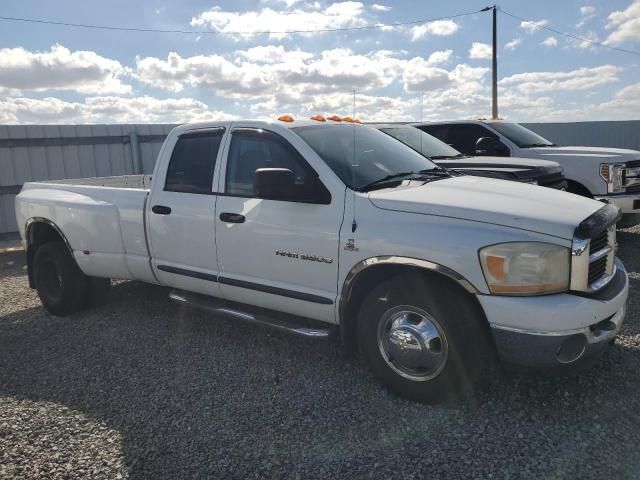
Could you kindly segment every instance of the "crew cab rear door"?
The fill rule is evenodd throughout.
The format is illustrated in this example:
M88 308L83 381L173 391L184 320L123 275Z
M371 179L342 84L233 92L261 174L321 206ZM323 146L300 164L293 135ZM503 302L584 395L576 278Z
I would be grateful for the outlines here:
M154 272L162 284L178 288L220 297L217 281L218 267L215 245L215 210L216 196L213 188L215 175L220 164L226 127L204 129L188 130L179 134L174 144L166 144L158 162L165 162L156 168L146 213Z
M280 132L254 127L249 123L234 123L226 146L225 162L221 169L218 199L216 213L216 240L220 271L219 283L223 296L227 299L321 320L334 321L334 305L337 294L339 232L343 217L345 188L320 170L313 168L297 147L309 148L299 137L284 128ZM294 172L297 186L302 189L319 188L329 195L321 202L309 198L303 201L270 200L254 196L255 171L261 168L287 168Z

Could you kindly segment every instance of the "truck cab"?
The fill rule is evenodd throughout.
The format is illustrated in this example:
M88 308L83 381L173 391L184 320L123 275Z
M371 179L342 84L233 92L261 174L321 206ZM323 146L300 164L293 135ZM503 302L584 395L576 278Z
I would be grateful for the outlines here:
M563 167L568 183L569 192L589 197L618 206L624 214L619 226L628 227L640 223L640 151L603 147L565 146L557 145L534 132L516 123L499 120L466 120L462 121L434 122L415 125L421 129L468 155L486 156L521 157L555 161Z

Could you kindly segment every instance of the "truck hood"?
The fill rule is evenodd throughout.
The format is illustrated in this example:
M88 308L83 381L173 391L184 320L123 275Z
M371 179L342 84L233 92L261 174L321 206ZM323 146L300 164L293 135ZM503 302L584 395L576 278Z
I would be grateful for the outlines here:
M425 184L411 182L399 187L373 191L369 193L369 199L376 207L387 210L427 215L444 216L499 225L531 231L571 240L577 226L586 218L604 206L602 203L572 194L531 185L479 177L463 176L433 181Z
M562 177L562 168L558 163L553 161L517 157L511 158L486 156L473 156L469 157L437 160L433 161L440 166L473 175L484 176L522 181L533 181L551 175L557 175ZM497 173L495 175L491 174L493 172Z
M581 157L585 159L592 159L598 163L620 163L635 160L640 160L640 151L625 149L602 147L561 146L556 147L551 147L523 149L523 152L531 151L534 152L536 157L547 160L555 160L560 162L567 157Z

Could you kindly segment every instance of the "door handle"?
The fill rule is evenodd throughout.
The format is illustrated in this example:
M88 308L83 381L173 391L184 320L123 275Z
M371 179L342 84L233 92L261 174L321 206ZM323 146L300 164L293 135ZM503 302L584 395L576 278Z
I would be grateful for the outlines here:
M156 214L163 215L169 215L172 211L170 207L165 206L161 205L156 205L152 206L152 212Z
M221 221L229 223L244 223L245 221L245 216L240 214L234 213L222 212L219 217Z

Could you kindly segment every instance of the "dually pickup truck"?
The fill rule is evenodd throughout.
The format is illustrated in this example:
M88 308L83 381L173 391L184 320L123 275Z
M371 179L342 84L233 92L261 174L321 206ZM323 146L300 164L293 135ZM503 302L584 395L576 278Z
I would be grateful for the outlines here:
M585 364L612 343L624 319L629 281L622 263L615 257L618 207L552 189L472 176L453 176L412 149L377 130L353 123L322 121L296 121L284 116L282 122L248 121L191 124L175 128L165 140L151 178L142 176L26 183L16 200L16 211L27 258L29 284L36 289L45 308L54 315L68 315L85 307L106 290L110 278L131 279L171 287L171 300L226 316L315 338L338 332L345 349L357 349L377 378L399 394L421 401L435 401L459 394L489 375L494 360L544 369Z
M616 148L573 146L559 146L519 124L500 120L465 120L462 121L437 122L414 125L418 128L434 136L467 155L486 156L520 157L555 161L563 167L568 184L568 191L618 206L622 211L623 217L619 223L620 227L628 227L640 223L640 151Z

